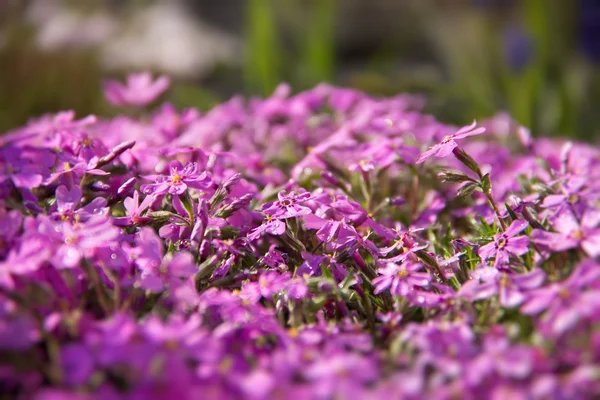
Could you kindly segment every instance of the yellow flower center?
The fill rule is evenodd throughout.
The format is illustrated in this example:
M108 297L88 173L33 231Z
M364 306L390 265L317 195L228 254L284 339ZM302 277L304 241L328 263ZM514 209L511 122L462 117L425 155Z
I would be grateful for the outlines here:
M179 347L179 343L175 340L174 339L170 339L164 342L164 347L168 350L175 350Z
M497 241L497 247L500 248L504 248L506 245L507 241L505 237L500 237Z
M446 136L442 141L442 143L448 143L451 139L452 141L452 136Z
M231 356L227 356L219 363L218 368L218 370L222 373L226 373L230 371L234 364L233 360Z
M567 201L571 204L577 203L579 200L579 196L575 194L573 194L568 197Z
M408 276L408 271L407 271L404 269L401 270L397 272L397 276L400 278L404 278Z
M298 329L294 327L291 327L288 331L289 336L293 338L297 337L299 334L300 333Z
M72 168L69 162L64 162L63 165L63 167L65 171L69 171Z

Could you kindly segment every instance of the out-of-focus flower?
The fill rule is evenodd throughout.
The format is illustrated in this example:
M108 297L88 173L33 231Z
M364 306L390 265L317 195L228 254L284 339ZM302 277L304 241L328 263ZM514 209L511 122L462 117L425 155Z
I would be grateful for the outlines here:
M415 287L427 287L431 280L431 276L425 272L419 272L423 267L423 265L415 262L403 262L399 264L389 262L385 267L378 269L379 276L372 281L375 287L374 293L380 293L389 288L391 295L402 296L406 296Z
M142 107L147 105L157 99L161 94L167 90L170 84L169 78L165 76L160 76L154 81L151 74L147 72L129 75L125 85L113 80L106 81L104 84L104 93L108 101L115 106L129 106Z
M559 232L551 232L539 229L532 230L532 240L537 244L543 246L552 251L563 251L579 247L592 257L596 257L600 255L600 229L598 225L600 221L600 213L593 209L589 209L583 213L581 221L578 221L574 214L569 210L564 210L552 219L552 225Z
M522 71L531 61L534 55L535 49L535 45L531 37L518 27L510 27L503 32L503 43L504 57L509 68L511 70L517 73Z

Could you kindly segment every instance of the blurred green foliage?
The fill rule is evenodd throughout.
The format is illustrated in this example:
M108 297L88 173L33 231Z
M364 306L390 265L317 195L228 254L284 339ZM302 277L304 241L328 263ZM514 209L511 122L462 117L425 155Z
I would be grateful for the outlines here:
M501 110L507 111L536 134L564 135L590 140L600 137L600 115L595 109L600 103L600 79L597 66L584 59L578 50L577 35L577 1L522 0L501 8L473 6L473 2L428 0L408 1L399 24L405 24L404 37L391 36L373 48L358 67L348 68L339 50L338 26L341 22L341 0L249 0L245 2L243 38L244 52L241 66L232 65L218 66L211 76L200 82L176 80L167 98L178 106L193 105L206 109L235 92L243 91L247 94L269 95L281 81L289 82L297 92L323 81L350 86L378 95L389 95L401 92L418 92L428 95L430 111L444 121L460 124L490 116ZM30 27L13 23L4 30L5 44L0 51L0 131L23 124L29 116L65 109L75 109L79 114L96 113L106 115L116 112L101 97L101 79L105 76L93 51L62 51L58 53L44 53L35 48ZM508 51L524 52L523 43L506 41L508 27L523 36L523 41L531 41L530 54L519 68L510 65Z

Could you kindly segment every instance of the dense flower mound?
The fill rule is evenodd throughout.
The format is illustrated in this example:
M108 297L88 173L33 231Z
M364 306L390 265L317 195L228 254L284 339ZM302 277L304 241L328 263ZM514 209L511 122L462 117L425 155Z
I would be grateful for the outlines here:
M353 90L322 85L292 97L283 85L268 99L232 99L203 114L193 109L178 111L168 104L154 110L146 108L169 84L140 74L125 84L106 83L108 100L124 108L124 114L111 120L93 116L77 120L71 111L41 118L0 138L0 391L10 397L44 399L404 399L567 399L600 397L600 151L587 145L534 137L505 115L460 128L444 124L423 113L420 97L374 98Z

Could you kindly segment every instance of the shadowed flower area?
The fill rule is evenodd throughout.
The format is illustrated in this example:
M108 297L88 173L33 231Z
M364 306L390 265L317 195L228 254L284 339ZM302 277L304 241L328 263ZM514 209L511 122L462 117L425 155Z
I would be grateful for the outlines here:
M120 116L76 118L72 111L39 117L1 137L0 160L0 387L7 398L46 399L397 399L592 399L600 397L600 249L600 149L591 145L532 136L506 113L462 127L445 124L424 111L421 96L374 97L356 90L323 84L295 95L283 84L269 97L244 100L237 96L205 112L171 105L151 106L169 82L143 73L105 88L109 102L124 109Z

